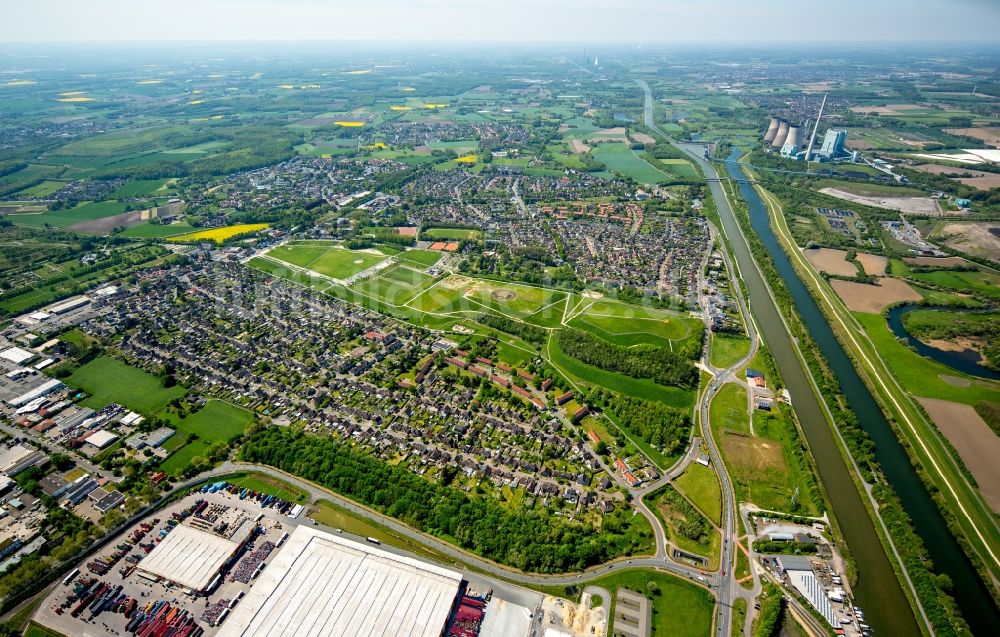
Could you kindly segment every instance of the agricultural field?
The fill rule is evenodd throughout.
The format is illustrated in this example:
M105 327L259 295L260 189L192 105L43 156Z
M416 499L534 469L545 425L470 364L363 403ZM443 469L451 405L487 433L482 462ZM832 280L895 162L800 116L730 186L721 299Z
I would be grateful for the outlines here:
M619 173L636 181L643 184L657 184L669 180L669 176L665 174L644 160L626 144L612 143L602 143L595 146L591 153L595 160L605 165L609 171Z
M16 224L37 227L45 227L66 228L76 224L118 215L125 211L125 204L115 201L103 201L101 202L82 202L73 208L56 210L38 213L21 213L8 215L6 218Z
M205 241L212 241L220 243L237 236L256 232L269 228L268 224L262 223L254 224L239 224L217 228L207 229L172 237L172 242L181 242L185 243Z
M101 356L76 369L65 381L67 385L78 388L91 395L83 400L83 404L94 409L99 409L111 403L118 403L132 410L145 414L153 414L163 409L172 400L183 396L187 393L183 387L177 386L165 388L159 378L108 356Z
M196 229L185 222L177 222L169 224L155 224L145 223L127 228L118 235L125 238L151 239L158 238L163 238L195 231Z

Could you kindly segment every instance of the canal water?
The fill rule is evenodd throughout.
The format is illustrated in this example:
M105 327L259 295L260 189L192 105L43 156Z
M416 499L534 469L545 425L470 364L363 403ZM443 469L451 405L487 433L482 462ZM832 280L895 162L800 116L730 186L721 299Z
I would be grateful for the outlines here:
M768 252L793 299L798 313L829 364L851 409L876 445L876 457L887 479L897 494L923 540L937 572L947 574L953 582L953 594L964 617L975 635L993 635L1000 624L1000 611L970 562L962 552L873 397L861 379L805 285L800 279L771 229L765 206L755 190L746 181L736 160L739 151L735 151L726 163L729 176L739 181L739 190L749 207L751 224ZM917 626L863 504L837 448L832 434L815 399L793 351L784 325L773 317L757 316L762 331L793 399L793 404L816 460L818 469L858 568L859 580L855 589L857 597L877 635L918 635ZM737 255L745 281L751 264ZM747 283L752 297L760 293Z
M970 350L962 351L949 351L936 348L926 344L909 334L903 323L903 317L910 312L918 309L923 310L942 310L956 312L954 308L920 306L911 304L892 307L887 314L887 322L895 337L903 339L919 354L966 374L994 380L1000 380L1000 373L978 363L981 359L978 353Z

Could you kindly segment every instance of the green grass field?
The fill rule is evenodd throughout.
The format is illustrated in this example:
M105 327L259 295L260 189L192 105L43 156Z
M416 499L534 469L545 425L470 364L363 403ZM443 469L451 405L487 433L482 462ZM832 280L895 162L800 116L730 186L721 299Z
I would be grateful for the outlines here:
M385 260L385 255L349 250L338 246L310 243L301 243L281 246L270 251L268 256L312 271L335 279L344 280Z
M921 356L896 340L882 316L854 312L853 316L860 322L892 373L909 392L919 396L972 404L984 400L1000 403L1000 383L992 382L966 376L960 372L946 365ZM957 386L942 380L942 376L964 378L971 382L966 386Z
M244 429L253 419L253 414L245 409L222 401L213 399L208 401L201 409L185 418L169 418L179 432L196 434L199 438L210 442L228 440L243 433Z
M710 353L710 363L716 367L724 369L736 363L744 357L749 352L750 346L750 340L741 336L736 336L713 333L711 336Z
M674 312L610 301L596 301L573 309L574 317L567 323L571 326L588 331L608 341L624 346L647 344L672 350L683 345L688 339L699 340L703 328L700 320Z
M130 227L126 229L117 236L128 238L162 238L195 231L196 229L185 222L166 224L152 224L146 223Z
M16 192L13 196L19 198L23 197L32 198L44 198L59 190L65 186L67 182L51 180L47 180L25 189Z
M712 617L715 606L714 598L708 590L662 571L636 569L617 572L586 583L606 588L616 597L618 588L626 588L646 595L651 581L660 592L652 595L651 635L657 636L666 635L673 637L706 637L712 633ZM608 626L608 635L616 634L612 626Z
M375 297L391 305L402 305L408 302L423 290L433 283L434 278L424 273L405 266L396 266L385 271L378 276L366 279L351 286L352 290Z
M722 506L721 489L717 476L712 468L692 462L681 476L674 481L675 486L691 500L716 525L721 524L721 510Z
M150 195L159 190L170 180L166 179L155 179L151 180L136 180L130 181L117 189L111 195L112 198L126 197L136 197Z
M398 260L403 263L411 267L415 267L421 269L426 269L435 265L440 259L442 255L440 252L431 250L412 249L404 252L398 255Z
M656 184L668 180L668 176L645 161L625 144L611 143L602 143L595 146L591 152L594 159L606 166L609 171L616 172L633 179L642 184Z
M974 292L995 299L1000 299L1000 276L986 270L970 271L938 270L927 272L915 272L901 260L894 259L890 260L891 275L909 278L962 292Z
M308 500L308 494L303 490L280 479L262 473L248 472L219 477L229 483L278 497L285 500L305 504Z
M724 430L728 430L746 434L750 434L750 417L748 413L748 402L747 391L743 386L736 383L726 383L713 398L710 405L710 417L713 430L720 433Z
M419 234L421 240L441 241L445 240L450 241L458 241L481 238L482 234L480 231L474 229L454 228L431 228L426 230L422 230Z
M204 440L195 440L189 442L169 456L158 468L171 476L178 477L192 464L192 460L196 457L207 457L208 445Z
M152 414L161 410L170 400L186 395L186 390L179 386L164 388L158 378L140 369L128 365L108 356L100 356L74 371L65 381L67 385L83 390L92 395L83 401L84 405L98 410L111 403L119 403L132 410L146 414Z

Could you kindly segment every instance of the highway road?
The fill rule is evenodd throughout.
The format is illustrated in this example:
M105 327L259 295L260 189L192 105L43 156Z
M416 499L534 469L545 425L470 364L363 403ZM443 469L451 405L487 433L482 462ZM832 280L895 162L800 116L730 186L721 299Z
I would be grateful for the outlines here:
M703 364L713 375L698 403L698 415L705 443L720 481L723 495L721 569L714 582L718 600L716 624L716 635L727 637L731 636L732 604L736 597L748 597L748 608L759 586L753 566L755 587L750 596L736 581L733 572L734 548L737 537L736 516L733 485L713 434L709 414L710 401L724 384L737 378L737 374L756 354L760 341L740 285L733 285L732 288L745 324L751 345L748 355L722 371L711 366L707 347L703 355ZM702 157L679 145L674 144L699 163L707 178L717 207L728 208L729 204L718 182L718 175L712 166ZM645 125L673 143L672 139L656 126L653 115L652 94L647 82L638 80L639 85L645 93L644 117ZM738 281L734 274L732 265L727 254L726 263L732 281ZM746 629L753 614L748 611Z

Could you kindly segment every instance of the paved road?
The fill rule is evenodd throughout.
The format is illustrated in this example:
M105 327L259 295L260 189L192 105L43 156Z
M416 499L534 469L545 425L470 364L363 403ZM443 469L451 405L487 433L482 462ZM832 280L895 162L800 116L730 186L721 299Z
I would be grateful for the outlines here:
M729 637L731 633L732 603L736 597L747 597L747 591L738 585L733 574L734 545L737 537L733 486L712 431L709 414L709 403L724 383L735 379L737 372L749 363L759 347L759 338L740 286L736 284L732 288L740 310L745 319L746 329L751 342L749 353L742 359L724 370L712 368L706 351L703 362L708 369L714 372L698 405L698 413L706 445L721 483L723 497L722 528L721 572L717 577L717 595L718 599L716 633L722 637ZM728 209L729 204L718 182L718 175L714 169L703 157L690 149L674 144L698 162L707 178L717 207ZM636 80L645 93L644 116L646 126L674 143L672 139L656 126L653 115L652 95L648 84L643 80ZM731 281L740 280L732 274L732 266L727 257L727 268L730 272ZM753 613L747 612L748 619Z
M411 539L460 562L478 572L519 584L550 585L579 585L596 576L630 568L653 568L667 571L706 585L715 585L717 577L703 575L702 571L661 558L651 557L622 558L581 572L546 575L528 574L482 558L432 536L416 530L378 512L339 495L325 488L270 466L228 461L201 477L217 476L240 471L254 471L281 479L305 491L312 500L329 500L355 514L375 521L396 533Z

